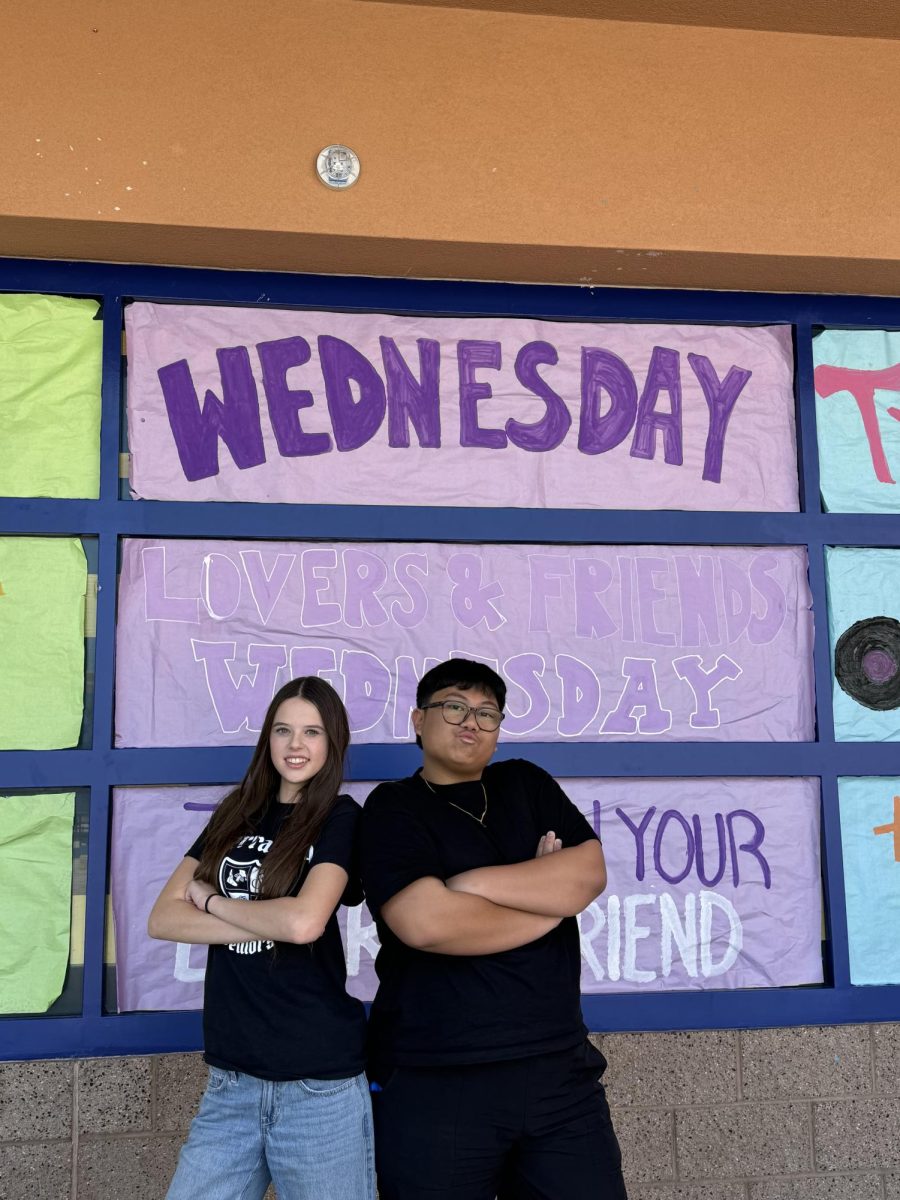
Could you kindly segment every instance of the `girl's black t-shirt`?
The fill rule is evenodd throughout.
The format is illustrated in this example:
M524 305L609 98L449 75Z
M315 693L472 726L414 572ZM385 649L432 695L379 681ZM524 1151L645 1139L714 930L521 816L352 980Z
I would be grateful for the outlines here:
M378 786L367 800L362 817L361 856L363 882L382 945L375 964L380 985L369 1016L370 1062L374 1074L396 1066L448 1065L498 1061L561 1050L576 1044L586 1036L580 1009L580 942L576 918L566 918L547 935L519 948L483 956L444 955L412 949L395 936L380 915L386 901L419 878L433 876L443 880L469 869L522 862L534 857L540 837L551 829L570 848L597 836L551 775L523 759L489 764L480 781L430 788L419 775Z
M266 1080L326 1079L349 1078L364 1070L365 1006L346 992L346 962L335 910L328 921L321 939L306 945L261 940L209 947L203 1010L205 1061L215 1067L243 1072ZM256 900L266 856L282 824L294 806L272 801L254 833L243 836L223 859L218 872L217 891L231 899ZM359 884L357 837L360 808L350 796L338 796L313 847L307 865L332 862L346 870L350 880L341 903L356 904L363 898ZM205 833L188 850L186 855L200 860ZM291 895L297 894L307 873L298 863L298 882Z

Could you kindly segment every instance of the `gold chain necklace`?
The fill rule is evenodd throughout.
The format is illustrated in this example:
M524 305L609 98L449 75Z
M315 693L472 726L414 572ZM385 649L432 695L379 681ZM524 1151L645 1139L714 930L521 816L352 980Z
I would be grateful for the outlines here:
M476 821L483 827L488 809L488 800L485 786L483 781L479 781L481 786L484 799L484 808L480 817L476 816L463 807L448 800L445 802L465 815ZM423 774L419 776L435 797L439 794Z

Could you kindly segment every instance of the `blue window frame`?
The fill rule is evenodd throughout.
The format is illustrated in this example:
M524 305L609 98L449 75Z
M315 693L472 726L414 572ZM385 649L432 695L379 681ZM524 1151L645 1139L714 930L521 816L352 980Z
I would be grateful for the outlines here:
M816 620L814 666L817 702L817 741L808 743L516 744L505 752L528 756L558 776L623 776L810 775L821 779L826 984L817 987L584 997L584 1017L592 1029L631 1030L746 1027L895 1019L900 988L850 986L837 788L838 776L900 774L900 745L834 742L831 708L831 666L827 632L824 551L827 545L900 546L895 516L823 513L820 506L813 384L812 336L816 327L900 328L900 299L431 282L9 260L0 263L0 290L96 297L102 304L103 358L100 497L92 501L0 498L0 535L76 535L92 541L99 584L90 734L73 750L0 752L0 791L74 789L89 797L83 985L80 1015L0 1018L0 1058L28 1058L192 1050L202 1044L199 1013L104 1013L104 950L111 787L216 782L243 774L250 749L113 749L114 658L118 541L125 536L599 543L778 544L807 546ZM727 324L789 324L795 329L797 417L801 511L795 513L394 508L352 506L236 504L133 501L121 495L118 454L124 443L121 346L124 307L131 299L420 314L506 315L560 320ZM353 779L389 778L409 773L419 761L414 746L370 745L351 749L348 772Z

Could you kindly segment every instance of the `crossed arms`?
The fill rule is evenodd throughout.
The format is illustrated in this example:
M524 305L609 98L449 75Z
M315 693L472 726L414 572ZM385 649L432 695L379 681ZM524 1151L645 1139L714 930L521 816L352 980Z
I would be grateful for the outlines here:
M231 944L262 939L303 944L314 941L321 936L332 913L339 903L348 880L348 873L335 863L320 863L311 868L297 896L249 902L222 896L209 884L193 878L199 861L187 855L181 862L165 885L152 910L148 922L148 933L152 938L196 944ZM204 911L204 906L211 895L208 911Z
M451 955L486 955L522 946L552 931L564 917L577 914L606 887L606 871L602 848L593 838L576 847L566 848L550 833L541 838L534 860L467 871L444 881L432 875L420 878L396 894L383 906L382 914L390 929L406 944L420 950ZM233 900L219 894L211 885L193 878L199 861L186 856L167 881L149 916L148 931L152 938L198 944L231 944L261 939L306 944L320 937L346 886L348 873L334 863L320 863L311 869L298 895L269 900ZM209 912L203 909L209 896Z
M535 858L521 863L481 868L456 875L445 882L431 875L417 880L393 896L382 908L382 915L392 932L404 943L419 950L450 955L485 955L515 948L536 940L556 927L564 917L575 916L606 887L606 870L601 843L591 838L577 847L563 848L551 832L541 838Z

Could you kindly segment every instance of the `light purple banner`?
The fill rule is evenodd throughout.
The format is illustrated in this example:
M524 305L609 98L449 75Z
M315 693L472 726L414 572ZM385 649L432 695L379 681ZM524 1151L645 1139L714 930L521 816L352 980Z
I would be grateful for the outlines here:
M562 781L564 788L601 835L608 864L609 887L580 917L583 993L789 986L822 983L819 782L811 778L631 779Z
M812 619L805 548L337 544L128 539L123 547L117 630L116 745L218 746L254 743L273 693L292 676L318 674L332 683L347 703L355 742L411 741L416 681L429 666L453 655L482 659L501 672L509 684L504 740L807 740L813 738Z
M580 915L583 994L788 986L822 983L819 781L807 778L631 779L561 779L563 788L603 840L609 880L607 890ZM362 999L371 1001L377 985L373 962L379 947L374 924L366 906L340 912L348 965L348 991ZM374 785L357 782L346 788L362 804Z
M147 919L157 896L185 853L209 821L213 809L230 788L226 786L205 787L114 788L111 843L111 893L115 934L118 1011L190 1009L201 1008L207 948L151 939L147 933Z
M609 878L608 890L580 916L583 994L787 986L822 983L818 780L801 778L647 780L629 779L560 781L603 839ZM117 789L115 790L112 887L116 926L119 1009L200 1008L205 950L150 941L145 932L148 907L203 821L186 815L185 803L203 805L217 789ZM348 991L369 1001L377 988L373 961L380 947L369 911L364 905L338 913L348 961ZM375 784L361 781L345 787L362 804Z
M133 303L126 310L128 357L128 427L133 495L153 499L441 506L468 503L474 488L483 506L797 511L798 505L791 330L786 326L743 328L678 325L577 324L493 317L415 317Z

